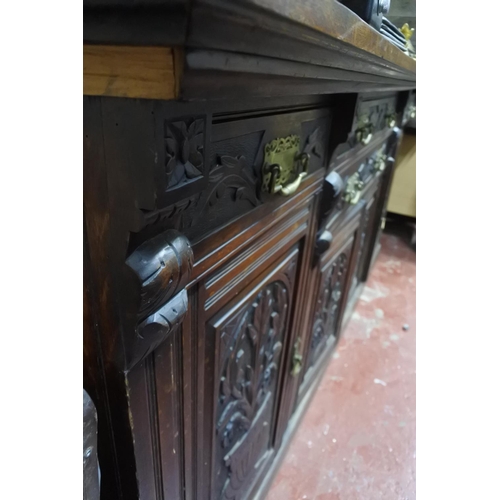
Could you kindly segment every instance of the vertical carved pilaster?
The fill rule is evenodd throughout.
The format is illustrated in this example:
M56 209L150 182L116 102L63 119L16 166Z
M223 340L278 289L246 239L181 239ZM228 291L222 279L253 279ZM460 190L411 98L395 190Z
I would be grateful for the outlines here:
M131 368L144 358L163 342L177 328L184 318L188 307L186 287L189 280L193 264L193 253L189 242L186 237L174 230L169 230L152 238L141 245L129 256L126 263L133 272L135 282L133 303L136 320L134 340L126 345L127 355L127 369Z

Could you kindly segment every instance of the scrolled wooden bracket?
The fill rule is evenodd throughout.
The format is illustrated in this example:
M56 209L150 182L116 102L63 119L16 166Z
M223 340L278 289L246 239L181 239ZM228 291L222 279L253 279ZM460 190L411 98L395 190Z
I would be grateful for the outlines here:
M333 240L333 236L331 232L327 230L325 230L318 235L316 241L315 249L315 253L316 257L319 257L329 249Z
M332 214L336 205L342 197L342 195L345 189L345 183L341 176L333 170L324 180L321 198L319 208L319 223L320 229L325 220Z
M142 360L168 338L178 327L182 322L187 312L188 307L187 292L185 288L189 280L193 264L193 251L187 238L175 230L169 230L141 244L129 257L126 261L127 266L133 271L135 284L133 302L134 310L132 314L135 318L133 338L126 342L126 371L130 369Z

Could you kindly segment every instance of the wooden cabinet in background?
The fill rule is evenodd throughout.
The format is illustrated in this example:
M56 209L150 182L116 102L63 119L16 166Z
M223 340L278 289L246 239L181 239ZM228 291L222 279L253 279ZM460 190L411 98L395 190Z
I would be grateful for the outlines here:
M387 210L390 212L411 217L416 218L416 133L410 130L404 133L396 160L394 176L390 192Z

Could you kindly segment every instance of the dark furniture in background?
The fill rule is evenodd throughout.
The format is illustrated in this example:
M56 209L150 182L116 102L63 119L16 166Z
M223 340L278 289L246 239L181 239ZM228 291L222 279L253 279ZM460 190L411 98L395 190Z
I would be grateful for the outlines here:
M396 153L410 93L415 86L415 63L339 3L257 0L239 1L85 0L84 7L84 384L99 414L99 452L102 499L203 500L263 498L293 432L305 410L361 290L376 255Z

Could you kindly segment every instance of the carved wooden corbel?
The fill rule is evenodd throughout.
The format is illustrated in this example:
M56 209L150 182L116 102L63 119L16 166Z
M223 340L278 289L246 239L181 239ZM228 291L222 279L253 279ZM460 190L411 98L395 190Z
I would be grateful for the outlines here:
M332 171L325 179L323 185L322 194L319 207L319 228L322 229L325 221L333 212L337 204L343 195L345 188L345 184L342 178L336 171Z
M126 369L129 370L154 350L172 334L182 322L187 312L188 304L186 286L189 280L193 264L193 253L189 242L187 238L175 230L169 230L152 238L141 245L132 253L126 261L127 266L133 271L135 280L133 303L136 321L133 342L126 348L127 354Z

